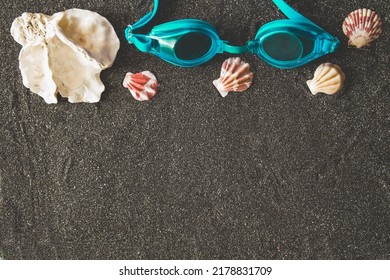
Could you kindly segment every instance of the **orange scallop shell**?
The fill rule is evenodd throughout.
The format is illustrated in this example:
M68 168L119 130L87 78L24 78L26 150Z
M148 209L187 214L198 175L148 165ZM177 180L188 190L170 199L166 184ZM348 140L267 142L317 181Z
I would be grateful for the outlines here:
M154 97L157 92L158 87L158 83L156 78L154 74L148 71L144 71L139 73L134 74L129 72L126 76L123 82L123 86L129 89L134 98L139 101L149 101Z
M214 81L213 83L221 95L222 97L226 97L229 92L241 92L247 90L252 84L253 77L253 73L249 70L250 66L249 64L244 62L240 58L236 57L237 58L230 58L224 61L221 71L220 78Z

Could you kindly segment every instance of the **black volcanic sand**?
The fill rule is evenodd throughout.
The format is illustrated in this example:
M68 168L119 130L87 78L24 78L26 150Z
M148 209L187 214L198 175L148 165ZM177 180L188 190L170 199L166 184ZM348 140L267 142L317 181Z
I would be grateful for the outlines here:
M390 259L389 69L390 59L389 21L390 7L389 1L314 1L306 0L288 1L294 7L341 40L339 51L297 69L283 70L269 66L252 54L241 55L255 73L254 85L244 93L231 93L224 100L211 83L219 76L222 61L233 55L219 55L204 66L188 69L173 66L151 55L142 53L125 43L123 31L127 24L134 22L152 8L152 1L100 1L57 1L44 4L38 1L1 1L1 71L0 124L1 128L0 173L0 258L9 259ZM101 77L107 88L98 104L71 104L62 98L57 105L47 105L44 100L24 87L18 65L18 54L21 48L12 38L9 31L12 21L26 11L50 14L74 7L96 11L107 18L113 25L121 41L121 47L113 67L103 72ZM217 27L220 37L239 46L254 37L259 27L267 22L285 18L271 1L211 1L207 0L191 1L163 1L156 17L147 28L170 20L192 17L208 21ZM349 49L341 27L343 20L352 11L363 6L376 10L382 16L384 32L380 39L364 50ZM323 62L332 62L342 67L347 77L345 88L336 96L311 96L305 81L311 79L316 68ZM150 102L136 102L121 84L126 72L137 72L150 69L159 79L159 94Z

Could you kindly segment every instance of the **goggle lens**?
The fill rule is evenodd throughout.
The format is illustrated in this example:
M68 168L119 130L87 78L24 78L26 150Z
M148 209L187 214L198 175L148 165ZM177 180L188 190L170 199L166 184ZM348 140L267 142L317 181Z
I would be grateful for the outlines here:
M272 58L276 60L283 61L293 61L298 59L302 57L303 50L303 46L301 40L293 34L287 33L278 33L271 35L264 39L263 44L263 50Z
M184 60L192 60L200 58L206 54L210 50L212 43L211 38L207 35L203 33L197 32L190 32L181 37L176 43L174 48L177 58Z

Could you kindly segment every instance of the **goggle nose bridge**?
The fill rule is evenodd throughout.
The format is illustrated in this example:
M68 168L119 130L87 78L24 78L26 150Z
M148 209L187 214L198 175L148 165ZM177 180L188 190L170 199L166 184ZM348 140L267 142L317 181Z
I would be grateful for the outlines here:
M223 41L223 52L229 53L232 54L240 54L249 52L251 53L255 53L258 45L258 42L255 40L249 40L245 45L239 46L234 46L230 45L227 41Z

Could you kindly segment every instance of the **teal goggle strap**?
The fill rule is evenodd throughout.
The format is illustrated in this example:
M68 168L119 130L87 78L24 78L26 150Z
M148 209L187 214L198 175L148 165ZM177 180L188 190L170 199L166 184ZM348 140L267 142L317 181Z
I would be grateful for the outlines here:
M273 1L278 8L283 12L283 14L291 20L316 26L318 28L322 29L314 23L299 13L290 6L283 0L273 0Z
M134 43L137 48L143 52L147 52L150 50L151 40L151 39L146 36L142 34L134 34L133 32L138 29L141 28L150 22L154 17L157 12L158 8L159 2L158 0L154 0L154 6L152 12L150 12L143 17L133 25L130 25L126 28L125 33L126 40L130 43Z
M305 22L309 24L315 25L314 23L296 11L283 0L273 0L273 1L277 6L289 19L302 22ZM154 17L157 12L158 8L159 2L158 0L154 0L154 6L152 12L150 12L143 17L137 22L133 25L129 25L129 30L127 31L132 31L140 28L146 25ZM126 38L128 37L127 35Z

